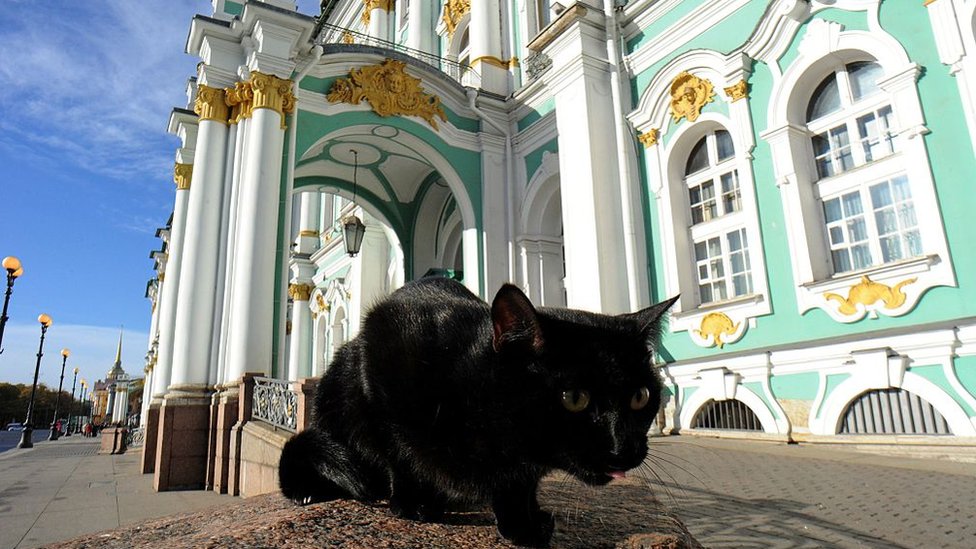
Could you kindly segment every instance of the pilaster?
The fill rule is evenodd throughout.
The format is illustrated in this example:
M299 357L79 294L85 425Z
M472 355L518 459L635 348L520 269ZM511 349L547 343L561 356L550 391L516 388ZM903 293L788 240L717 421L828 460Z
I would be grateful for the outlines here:
M310 295L314 288L311 282L314 266L310 269L294 269L296 270L313 271L299 274L295 282L289 285L288 293L293 302L291 319L292 327L287 379L294 380L311 375L312 349L312 327L311 310L309 306Z
M210 392L208 386L192 385L171 385L161 405L157 442L155 471L153 487L157 491L163 491L185 489L202 489L205 485L208 453L210 405Z

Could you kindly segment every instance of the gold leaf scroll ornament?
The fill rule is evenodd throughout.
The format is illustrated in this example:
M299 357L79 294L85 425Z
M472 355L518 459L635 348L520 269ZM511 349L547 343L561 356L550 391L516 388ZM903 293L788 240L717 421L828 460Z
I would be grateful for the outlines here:
M671 101L671 114L675 123L684 117L690 122L696 121L705 105L713 101L715 95L712 83L706 79L702 79L687 72L682 72L673 81L670 89Z
M839 303L838 311L843 315L848 316L854 315L858 312L857 305L870 306L879 301L883 302L885 309L893 310L903 305L908 297L902 290L903 287L916 281L915 277L904 280L892 287L873 281L866 275L861 277L860 282L851 287L846 298L834 293L825 293L824 297L828 300L833 300Z
M452 38L463 16L470 11L471 0L448 0L444 6L442 18L445 24L446 29L450 37Z
M331 103L343 102L357 105L364 99L370 104L374 112L382 116L400 115L419 116L428 122L435 130L439 129L435 116L444 121L448 121L438 96L425 93L420 85L421 80L405 73L405 62L387 59L381 65L369 66L351 70L348 78L341 78L336 81L326 98Z
M713 337L714 344L720 348L724 347L723 336L732 337L736 334L741 323L734 323L726 314L719 312L715 312L707 314L703 317L699 329L694 330L698 335L707 340L709 335Z

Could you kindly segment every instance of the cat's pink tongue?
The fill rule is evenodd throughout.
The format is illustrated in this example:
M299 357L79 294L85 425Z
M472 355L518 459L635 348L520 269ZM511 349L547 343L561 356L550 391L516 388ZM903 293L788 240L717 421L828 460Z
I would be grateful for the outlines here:
M626 477L626 472L624 471L612 471L608 474L614 479L621 479Z

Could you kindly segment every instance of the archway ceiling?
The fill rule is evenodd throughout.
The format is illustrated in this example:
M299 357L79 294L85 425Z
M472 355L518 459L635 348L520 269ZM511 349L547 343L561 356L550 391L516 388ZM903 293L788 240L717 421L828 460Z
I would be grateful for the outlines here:
M353 180L354 155L349 150L358 151L359 168L357 176L357 185L373 193L382 199L407 204L414 202L423 183L434 170L430 163L419 153L398 140L400 130L387 126L360 126L329 139L318 142L307 150L296 167L295 177L323 176L349 181Z

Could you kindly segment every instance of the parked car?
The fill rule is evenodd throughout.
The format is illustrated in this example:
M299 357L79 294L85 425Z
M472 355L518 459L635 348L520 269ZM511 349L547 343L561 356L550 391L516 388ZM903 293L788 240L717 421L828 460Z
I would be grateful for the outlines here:
M7 431L23 431L25 427L22 423L12 422L7 425L6 430Z

